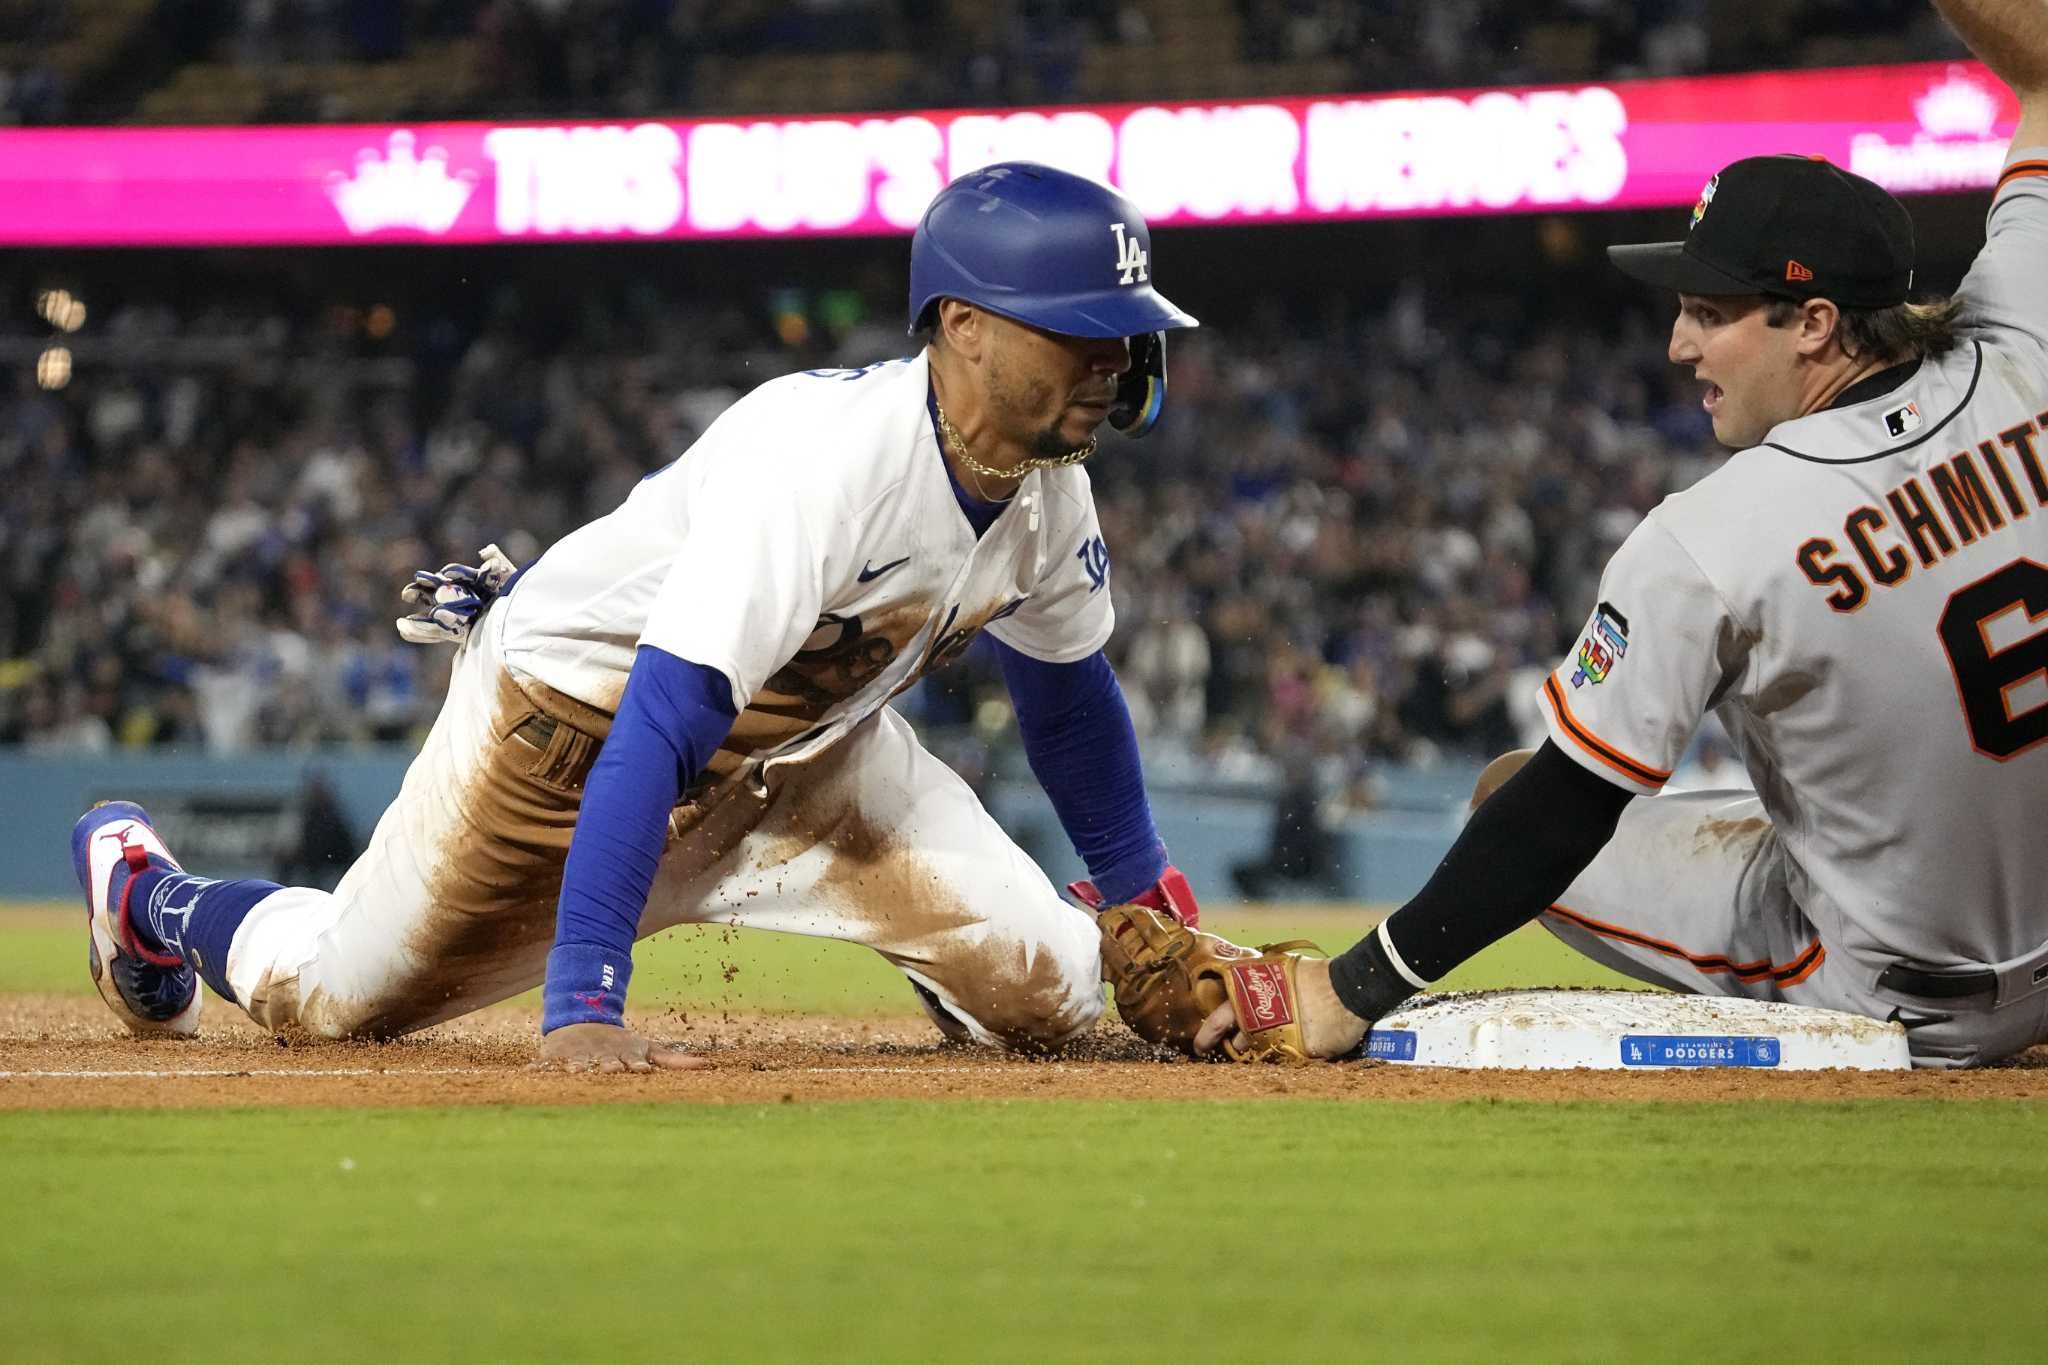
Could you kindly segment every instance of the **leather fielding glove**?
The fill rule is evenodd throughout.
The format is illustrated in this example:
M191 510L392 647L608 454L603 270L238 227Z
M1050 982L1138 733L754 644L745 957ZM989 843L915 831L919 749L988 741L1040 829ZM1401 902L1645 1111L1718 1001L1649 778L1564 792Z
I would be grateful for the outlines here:
M1323 955L1315 945L1299 940L1248 948L1191 927L1170 914L1142 905L1127 904L1105 908L1097 913L1104 979L1112 986L1119 1015L1141 1039L1195 1056L1194 1038L1209 1015L1227 1001L1232 1007L1247 1043L1240 1048L1234 1037L1225 1039L1221 1051L1232 1060L1305 1064L1313 1059L1304 1042L1299 1005L1298 966L1305 951Z
M480 565L447 564L437 573L420 569L400 591L401 600L414 610L395 622L398 634L409 643L459 645L465 641L476 621L503 590L517 569L495 543L479 551Z

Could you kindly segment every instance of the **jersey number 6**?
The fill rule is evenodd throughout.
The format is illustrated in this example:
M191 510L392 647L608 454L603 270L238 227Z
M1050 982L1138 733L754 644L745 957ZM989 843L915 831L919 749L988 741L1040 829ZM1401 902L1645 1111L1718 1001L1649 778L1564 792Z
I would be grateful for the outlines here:
M1948 655L1975 750L2003 762L2048 740L2048 586L2048 568L2030 559L2020 559L1950 595L1937 629Z

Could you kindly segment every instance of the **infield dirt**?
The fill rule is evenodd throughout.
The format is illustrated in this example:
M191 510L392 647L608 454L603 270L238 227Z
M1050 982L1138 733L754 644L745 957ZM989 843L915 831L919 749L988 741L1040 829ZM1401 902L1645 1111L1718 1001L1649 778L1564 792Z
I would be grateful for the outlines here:
M1032 1059L942 1042L923 1017L861 1020L769 1015L673 1016L640 1021L651 1032L683 1042L716 1064L712 1070L633 1076L571 1076L530 1071L538 1021L530 1009L498 1008L391 1043L333 1043L274 1037L225 1007L211 1011L201 1040L127 1039L95 999L18 994L0 999L0 1109L661 1103L720 1104L901 1099L1336 1099L1397 1102L1473 1100L1647 1102L2048 1099L2048 1048L2038 1048L2002 1066L1964 1073L1766 1073L1749 1070L1516 1072L1455 1071L1361 1062L1289 1068L1201 1064L1155 1052L1110 1019L1054 1059Z

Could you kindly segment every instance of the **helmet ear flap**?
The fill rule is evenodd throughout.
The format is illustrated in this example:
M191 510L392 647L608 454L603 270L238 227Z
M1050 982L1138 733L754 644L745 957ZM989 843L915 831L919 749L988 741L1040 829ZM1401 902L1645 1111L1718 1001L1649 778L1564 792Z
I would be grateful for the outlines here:
M1167 391L1164 330L1130 337L1131 364L1120 380L1108 418L1111 425L1128 437L1141 438L1155 427L1162 413Z

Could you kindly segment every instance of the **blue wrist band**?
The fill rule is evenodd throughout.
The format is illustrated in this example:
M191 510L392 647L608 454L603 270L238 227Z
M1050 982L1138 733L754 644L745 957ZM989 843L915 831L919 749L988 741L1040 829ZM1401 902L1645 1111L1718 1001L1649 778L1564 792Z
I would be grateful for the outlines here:
M557 945L548 956L543 994L542 1034L570 1024L584 1023L623 1024L625 998L632 971L631 954L594 944L571 943Z

